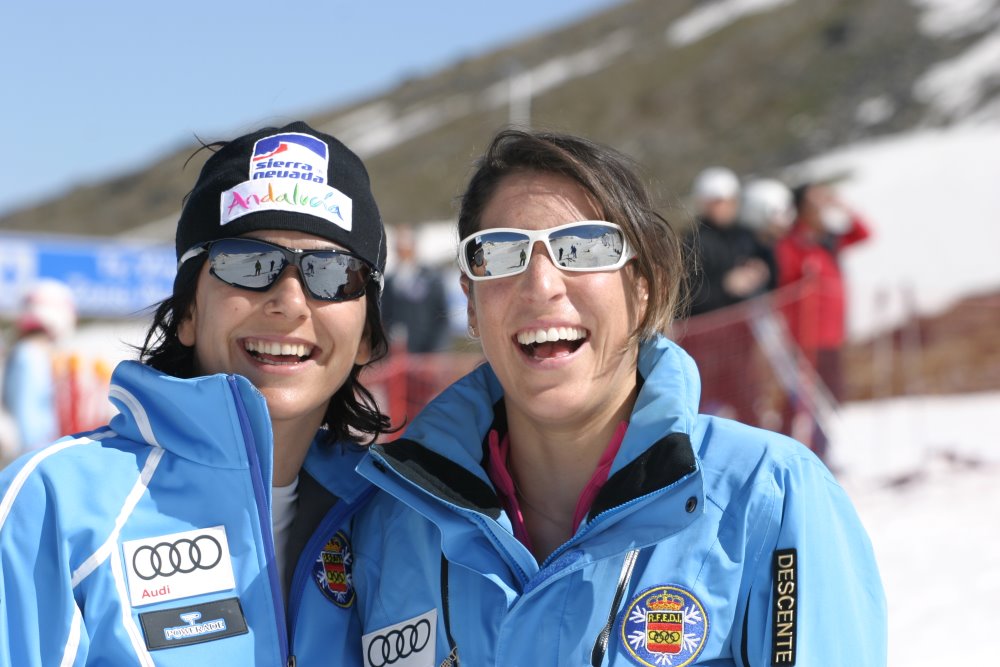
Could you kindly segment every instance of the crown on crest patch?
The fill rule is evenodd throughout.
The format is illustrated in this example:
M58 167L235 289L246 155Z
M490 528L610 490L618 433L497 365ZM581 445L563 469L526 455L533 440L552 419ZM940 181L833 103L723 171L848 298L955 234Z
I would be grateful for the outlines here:
M650 610L659 611L669 610L674 611L682 609L684 601L682 597L665 593L649 599L647 606Z

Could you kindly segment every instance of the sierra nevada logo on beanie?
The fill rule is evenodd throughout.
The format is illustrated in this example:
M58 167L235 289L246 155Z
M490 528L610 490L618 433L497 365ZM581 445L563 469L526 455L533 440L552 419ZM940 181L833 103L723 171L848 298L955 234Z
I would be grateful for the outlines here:
M219 225L224 225L247 214L262 211L283 211L293 213L306 213L329 221L350 232L352 228L352 199L327 183L328 145L316 137L299 133L283 133L258 139L251 153L249 171L250 180L239 184L222 193Z
M328 146L321 140L309 135L298 133L285 133L260 139L255 143L252 153L250 168L251 180L273 178L290 178L325 183L327 179Z

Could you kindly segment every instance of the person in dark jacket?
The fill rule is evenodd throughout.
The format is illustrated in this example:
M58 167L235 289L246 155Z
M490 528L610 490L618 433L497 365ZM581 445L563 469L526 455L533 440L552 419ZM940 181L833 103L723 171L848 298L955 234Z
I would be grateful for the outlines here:
M737 223L739 211L740 184L735 174L724 167L711 167L702 171L695 180L692 191L698 225L686 236L685 242L692 261L691 287L693 292L691 300L691 316L698 315L737 303L761 292L773 283L774 277L768 268L765 255L751 232Z
M690 313L692 317L720 312L772 287L773 273L768 267L766 251L751 231L738 224L741 186L732 170L721 167L711 167L702 171L694 181L692 195L697 217L695 225L685 236L691 292ZM745 313L732 317L710 317L697 326L697 337L685 342L700 367L703 384L703 411L749 422L754 422L753 389L747 386L747 349L750 344L750 331L745 325Z
M395 229L396 261L393 272L386 280L382 301L382 313L386 328L393 340L405 340L407 351L413 354L423 354L441 351L447 346L448 328L446 295L441 275L434 269L419 262L415 233L410 227L400 226Z

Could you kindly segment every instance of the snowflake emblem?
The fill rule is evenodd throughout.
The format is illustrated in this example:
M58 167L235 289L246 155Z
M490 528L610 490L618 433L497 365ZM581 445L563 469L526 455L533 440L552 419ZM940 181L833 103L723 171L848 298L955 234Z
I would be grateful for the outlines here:
M709 623L705 609L698 599L687 589L674 585L661 585L644 590L631 601L623 613L620 625L620 638L624 650L636 664L649 667L682 667L692 664L704 647L708 635Z

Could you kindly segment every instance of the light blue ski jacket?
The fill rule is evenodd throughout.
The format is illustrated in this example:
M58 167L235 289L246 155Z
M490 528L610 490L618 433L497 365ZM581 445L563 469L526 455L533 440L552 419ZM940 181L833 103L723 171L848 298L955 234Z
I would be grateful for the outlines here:
M886 662L886 613L883 591L870 542L844 490L811 452L791 439L731 421L697 414L700 386L693 360L675 344L661 337L641 348L638 370L643 381L624 439L607 481L575 535L540 564L512 534L511 524L484 469L484 439L501 414L503 391L489 366L482 366L444 392L415 419L402 440L373 447L358 470L384 490L354 518L355 579L362 630L362 664L371 667L505 666L662 665L876 667Z
M312 446L299 481L299 504L289 540L301 554L284 578L290 581L286 614L274 555L270 511L273 439L264 398L244 377L217 375L185 380L165 375L136 362L123 362L114 372L109 396L119 412L108 426L78 437L65 438L35 454L20 458L0 475L0 666L11 667L107 665L190 667L324 665L330 644L342 644L350 629L354 600L346 519L370 496L369 485L353 471L363 449L354 445Z

